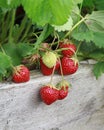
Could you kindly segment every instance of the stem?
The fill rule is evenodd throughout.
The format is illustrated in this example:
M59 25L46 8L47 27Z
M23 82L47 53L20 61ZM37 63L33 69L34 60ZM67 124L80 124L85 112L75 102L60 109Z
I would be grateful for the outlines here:
M82 2L80 6L80 14L82 9L83 4L83 0L82 1Z
M77 48L76 53L77 54L79 50L82 43L81 40Z
M64 80L63 69L62 71L62 66L60 58L58 58L59 60L61 73L62 80Z
M12 36L13 28L15 20L15 14L16 10L14 8L13 10L11 22L11 24L9 32L9 43L12 42Z
M64 37L65 38L70 35L73 30L83 22L86 18L85 16L84 18L83 18L77 23L73 26L71 30L69 30L69 33L68 31Z
M3 54L7 54L6 53L1 44L0 43L1 52L2 50Z
M38 38L35 44L34 45L34 49L32 50L37 50L38 52L39 48L39 47L42 42L45 38L46 32L47 34L48 26L49 25L45 25L43 30L39 37Z
M28 35L27 34L31 27L31 22L29 22L25 31L24 35L22 36L21 40L23 43L24 38Z
M19 39L22 34L23 30L25 29L25 25L27 21L27 16L25 15L20 25L18 32L17 31L17 36L15 38L15 42L18 42Z
M53 70L51 75L50 84L52 84L53 77L55 70L55 66L57 65L54 65Z

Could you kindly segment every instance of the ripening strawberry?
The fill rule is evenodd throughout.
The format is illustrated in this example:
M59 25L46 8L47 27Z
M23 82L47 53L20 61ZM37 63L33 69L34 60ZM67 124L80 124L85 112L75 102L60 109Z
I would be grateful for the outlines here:
M53 66L52 68L48 68L43 62L41 58L40 61L40 67L42 74L47 76L52 74L53 70Z
M78 60L74 58L64 57L62 57L61 62L62 69L63 73L63 75L67 75L74 74L78 69ZM61 74L61 69L59 69L59 74Z
M63 41L63 43L61 42L59 47L64 49L65 47L66 49L67 50L62 50L62 52L63 56L70 57L71 57L75 54L76 50L76 45L71 43L69 41L64 43Z
M43 86L40 90L40 94L41 98L45 104L49 105L56 101L57 99L58 101L59 92L56 88L50 85L47 85Z
M45 65L49 68L51 68L55 66L56 65L57 57L53 52L49 51L48 51L42 56L42 60Z
M30 77L30 72L29 70L26 66L22 65L18 65L20 66L16 66L13 71L13 73L12 80L16 83L20 83L29 81Z
M54 67L50 68L47 67L43 62L41 58L40 59L40 67L42 74L47 76L52 74L53 70ZM58 60L56 61L55 70L58 70L60 66L60 64Z

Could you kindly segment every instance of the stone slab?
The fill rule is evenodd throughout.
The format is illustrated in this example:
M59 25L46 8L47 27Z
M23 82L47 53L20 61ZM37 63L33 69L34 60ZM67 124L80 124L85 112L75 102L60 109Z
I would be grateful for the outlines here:
M74 74L70 76L65 76L65 80L66 79L71 82L72 86L72 87L67 98L61 101L57 101L51 105L49 106L45 105L40 99L39 90L42 85L48 83L50 80L50 76L44 76L38 72L36 71L32 72L30 81L26 83L17 84L10 82L12 83L1 83L0 86L0 130L104 130L104 75L102 75L97 81L95 78L92 73L92 65L84 64L80 66L80 67L76 74ZM56 75L52 78L54 79L54 83L56 83L61 80L61 76L54 74Z

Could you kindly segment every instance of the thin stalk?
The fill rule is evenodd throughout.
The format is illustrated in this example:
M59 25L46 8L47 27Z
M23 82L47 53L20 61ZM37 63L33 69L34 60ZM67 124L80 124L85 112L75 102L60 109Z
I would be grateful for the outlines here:
M53 70L51 75L50 84L52 84L54 74L55 70L55 66L54 64Z
M15 42L17 42L22 34L22 33L25 28L25 27L27 20L27 16L25 15L20 25L19 29L15 38Z
M80 10L79 8L81 14L83 4L83 0L82 1L82 2L80 6Z
M31 27L31 22L29 22L25 31L25 32L22 37L21 40L22 41L25 39Z
M85 17L83 18L77 23L73 26L71 30L69 30L69 33L68 31L64 37L65 38L69 36L75 28L81 24L83 22L85 22L83 21L87 18Z
M62 71L62 66L60 58L58 58L59 60L61 73L62 80L64 80L63 69Z
M14 8L13 10L11 22L11 24L9 32L9 43L12 42L12 36L13 28L15 20L15 14L16 10Z
M48 29L48 25L45 25L43 30L39 37L38 38L35 44L34 45L34 50L38 50L40 45L44 39Z

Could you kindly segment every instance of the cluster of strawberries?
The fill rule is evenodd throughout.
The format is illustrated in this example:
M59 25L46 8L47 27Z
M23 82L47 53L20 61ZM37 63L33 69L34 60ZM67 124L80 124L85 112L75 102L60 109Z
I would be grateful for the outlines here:
M65 40L64 42L60 42L57 50L48 49L44 48L43 51L42 55L38 57L40 62L40 68L43 75L52 75L52 77L55 71L56 71L63 76L72 74L76 72L78 68L78 61L76 57L76 48L75 44L70 43L69 41ZM61 78L63 79L56 85L52 85L52 83L50 83L41 87L40 92L41 99L42 99L45 104L49 105L56 101L57 100L61 100L67 97L69 88L70 87L70 83L68 83L65 79ZM25 82L29 81L30 77L30 72L26 66L22 65L14 68L13 78L12 78L14 82L18 83Z
M69 41L65 40L67 41L61 42L59 44L59 49L61 53L61 57L59 53L59 55L55 52L52 50L53 51L48 51L44 53L44 54L40 60L40 65L41 71L43 75L51 75L55 65L55 70L58 71L59 74L68 75L72 74L76 72L78 68L78 61L76 57L76 48L75 44L69 43Z

